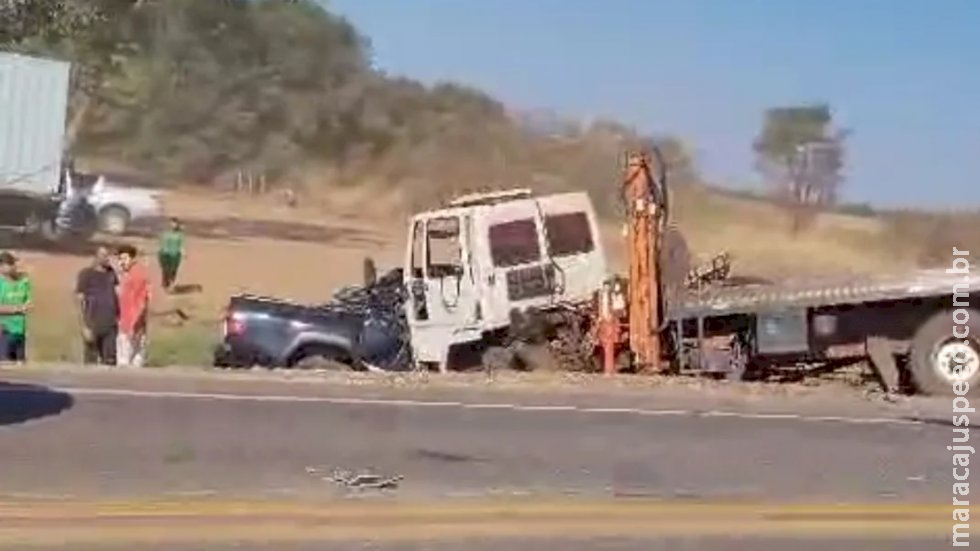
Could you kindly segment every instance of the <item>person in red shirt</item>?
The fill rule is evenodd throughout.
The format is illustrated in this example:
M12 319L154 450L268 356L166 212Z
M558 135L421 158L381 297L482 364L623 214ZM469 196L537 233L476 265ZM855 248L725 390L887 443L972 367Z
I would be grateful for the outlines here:
M150 285L146 269L138 261L136 248L130 245L122 245L117 251L120 279L118 289L119 311L117 347L117 366L125 366L142 367L146 359L147 339L147 323L150 294Z

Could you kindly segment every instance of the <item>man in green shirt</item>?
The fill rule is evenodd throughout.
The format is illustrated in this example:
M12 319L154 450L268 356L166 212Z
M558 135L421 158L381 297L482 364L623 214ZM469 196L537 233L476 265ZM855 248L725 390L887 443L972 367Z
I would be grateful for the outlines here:
M26 315L31 305L32 295L32 286L29 277L19 268L17 259L10 252L0 252L0 361L21 362L26 362L26 344L27 324Z
M170 292L173 288L184 253L184 236L180 222L177 218L170 219L170 227L160 237L158 256L158 260L161 271L163 288Z

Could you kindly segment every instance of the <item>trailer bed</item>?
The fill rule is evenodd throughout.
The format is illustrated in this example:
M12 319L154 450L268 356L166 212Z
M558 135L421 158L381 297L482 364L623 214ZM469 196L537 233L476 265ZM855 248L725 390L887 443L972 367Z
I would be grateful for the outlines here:
M847 275L794 279L773 283L743 284L730 285L718 284L697 292L690 292L667 305L667 318L674 320L713 316L724 316L793 308L815 308L825 306L870 303L883 301L944 296L952 296L954 285L964 283L963 276L959 274L947 274L943 268L893 275L868 276L864 275Z

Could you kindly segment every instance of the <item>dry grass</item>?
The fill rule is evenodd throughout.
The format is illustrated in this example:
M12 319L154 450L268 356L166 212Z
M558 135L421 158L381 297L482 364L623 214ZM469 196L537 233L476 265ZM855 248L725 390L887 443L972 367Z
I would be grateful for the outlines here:
M697 256L706 257L726 250L733 255L736 271L740 273L774 277L789 275L848 272L867 273L893 272L913 267L913 258L907 254L897 254L887 239L887 227L881 220L830 213L819 215L813 227L795 236L791 235L791 219L785 211L770 203L718 194L705 189L692 187L675 192L674 216L688 240L692 250Z
M209 363L211 347L219 337L221 311L230 294L241 292L270 295L311 302L324 301L336 288L360 280L363 256L372 255L382 268L402 264L405 209L399 208L399 199L346 190L322 200L303 199L298 207L289 208L277 197L259 198L209 193L172 192L165 200L166 211L185 220L189 227L188 257L181 271L181 283L200 286L202 292L170 297L159 288L151 238L126 239L150 254L143 260L151 266L156 284L153 308L151 363L161 365ZM804 273L894 271L912 266L914 259L892 253L884 246L886 227L878 220L838 215L821 216L814 229L794 239L788 235L789 219L772 205L690 189L677 194L675 213L696 255L707 256L724 249L734 254L737 272L773 276ZM80 356L80 345L71 294L74 276L89 260L82 256L20 251L36 282L36 306L31 318L31 349L34 359L75 362ZM604 241L614 268L622 267L623 257L619 223L604 224ZM328 237L282 237L283 225L323 230ZM270 225L248 228L247 235L236 234L235 220L265 221ZM190 227L211 223L208 234L195 236ZM178 307L191 318L180 324L172 313Z

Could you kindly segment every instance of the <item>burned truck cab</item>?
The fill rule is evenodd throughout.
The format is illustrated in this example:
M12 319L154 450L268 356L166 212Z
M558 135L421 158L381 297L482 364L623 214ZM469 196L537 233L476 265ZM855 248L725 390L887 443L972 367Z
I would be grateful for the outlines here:
M459 197L443 208L418 214L411 219L406 250L404 277L409 296L405 306L416 363L435 365L441 371L447 370L453 347L481 344L496 333L507 329L514 312L548 309L563 304L588 301L609 275L594 208L587 194L582 192L536 196L526 188Z

